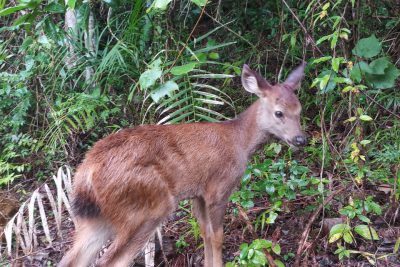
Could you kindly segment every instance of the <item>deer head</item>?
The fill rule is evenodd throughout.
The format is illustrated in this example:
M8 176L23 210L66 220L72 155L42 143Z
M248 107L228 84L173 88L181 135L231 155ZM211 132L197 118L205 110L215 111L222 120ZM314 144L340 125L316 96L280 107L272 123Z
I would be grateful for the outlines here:
M243 67L241 79L244 87L248 92L256 94L260 99L261 104L257 116L257 123L263 130L277 137L292 146L301 146L306 144L306 139L305 135L301 129L300 121L301 105L295 92L300 86L301 81L304 75L305 61L294 70L288 77L284 83L272 85L267 81L258 73L252 70L245 64Z

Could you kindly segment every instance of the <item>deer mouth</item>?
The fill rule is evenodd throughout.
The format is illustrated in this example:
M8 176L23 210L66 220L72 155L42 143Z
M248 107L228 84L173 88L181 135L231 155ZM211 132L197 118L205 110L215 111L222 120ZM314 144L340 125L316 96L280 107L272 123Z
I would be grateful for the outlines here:
M294 150L298 150L299 148L299 146L298 146L291 141L292 140L285 139L284 141L288 144L290 148Z

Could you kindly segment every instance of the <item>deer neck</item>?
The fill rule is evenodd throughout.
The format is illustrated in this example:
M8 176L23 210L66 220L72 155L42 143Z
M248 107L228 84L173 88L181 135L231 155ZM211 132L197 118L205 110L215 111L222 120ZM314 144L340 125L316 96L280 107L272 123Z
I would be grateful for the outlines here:
M235 141L238 146L240 150L244 151L248 158L262 145L268 141L270 134L267 130L261 128L258 122L258 117L260 116L261 100L259 99L255 102L248 108L240 114L237 118L232 121L234 127Z

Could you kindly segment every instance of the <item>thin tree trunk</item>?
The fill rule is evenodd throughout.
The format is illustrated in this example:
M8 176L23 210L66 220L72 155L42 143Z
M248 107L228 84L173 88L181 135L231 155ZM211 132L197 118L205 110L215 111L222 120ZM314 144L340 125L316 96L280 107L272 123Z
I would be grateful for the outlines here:
M67 34L68 38L66 44L68 48L69 52L70 53L66 56L65 61L67 68L70 69L75 66L77 57L75 52L74 47L71 42L71 40L76 40L77 32L77 24L76 11L73 9L67 8L67 10L65 14L65 30Z
M94 56L95 50L95 42L96 44L95 35L95 22L94 15L92 10L91 9L89 13L88 24L88 28L85 34L85 46L88 51L88 57L90 57ZM87 66L85 72L85 80L87 84L91 83L90 87L92 87L95 85L93 81L92 83L91 81L93 77L94 73L93 67L89 66Z

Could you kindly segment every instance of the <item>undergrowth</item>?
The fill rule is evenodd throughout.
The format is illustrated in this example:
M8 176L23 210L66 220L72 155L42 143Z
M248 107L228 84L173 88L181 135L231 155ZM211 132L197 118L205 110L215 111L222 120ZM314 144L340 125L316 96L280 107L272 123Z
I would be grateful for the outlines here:
M233 245L225 246L227 266L267 266L273 258L277 266L292 266L300 260L305 263L355 265L359 262L367 262L372 265L399 264L399 201L400 195L399 94L400 30L399 7L392 1L201 1L142 0L132 1L50 1L22 0L17 3L0 2L0 184L4 188L34 177L38 182L62 163L78 164L86 150L98 139L122 128L147 123L162 124L230 120L255 100L241 91L239 78L241 67L246 62L258 70L272 83L282 81L289 70L303 59L308 61L305 80L299 93L303 109L303 123L309 137L307 146L301 151L293 151L284 145L275 142L266 146L250 162L237 192L232 195L228 217L232 216L241 222L242 237ZM179 253L195 253L201 242L197 223L190 214L190 203L184 202L180 211L187 230L179 236L174 236ZM295 238L294 244L287 245L282 218L294 217L303 223L293 224L289 230ZM68 15L74 14L76 22L66 27ZM253 227L254 236L247 238L243 234ZM239 232L226 228L226 236ZM308 229L303 226L313 217ZM300 238L304 232L307 239Z

